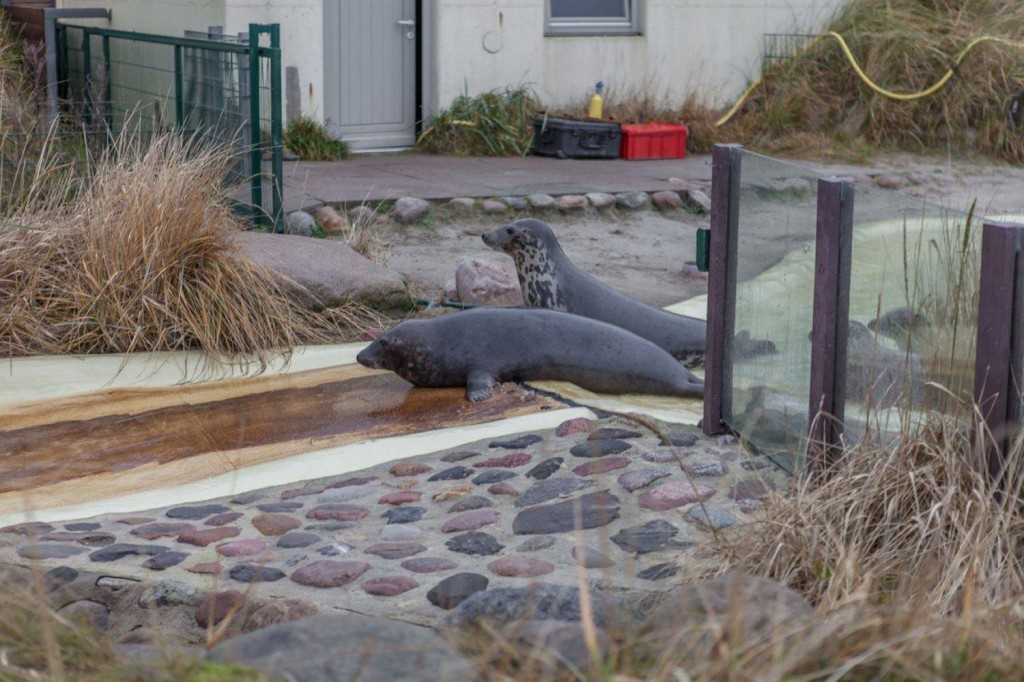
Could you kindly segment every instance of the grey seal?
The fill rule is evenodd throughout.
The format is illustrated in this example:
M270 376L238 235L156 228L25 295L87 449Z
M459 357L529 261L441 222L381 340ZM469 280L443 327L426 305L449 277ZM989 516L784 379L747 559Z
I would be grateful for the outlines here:
M599 393L637 393L699 397L703 395L704 382L678 364L670 355L654 344L627 331L605 323L556 311L524 308L479 308L429 319L404 321L386 332L356 356L358 362L366 367L391 370L417 387L466 387L466 399L475 402L489 398L495 385L504 381L565 380Z
M490 247L514 258L525 304L532 307L558 310L605 322L625 329L654 343L688 366L703 364L706 348L706 322L700 319L673 314L641 303L613 289L575 266L566 256L552 230L546 223L535 219L520 219L483 235L482 240ZM776 352L770 341L752 339L744 331L736 336L735 357L745 357Z

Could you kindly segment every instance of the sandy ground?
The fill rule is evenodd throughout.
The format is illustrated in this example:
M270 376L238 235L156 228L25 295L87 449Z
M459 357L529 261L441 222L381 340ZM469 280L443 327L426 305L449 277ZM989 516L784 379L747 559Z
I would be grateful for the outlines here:
M553 210L536 215L552 224L566 253L575 264L613 287L649 304L663 306L706 292L706 277L683 265L695 259L695 229L709 226L709 216L680 211L590 211L584 214L562 215ZM970 162L902 154L874 159L863 175L857 176L856 204L866 213L870 204L875 214L884 213L879 207L887 202L914 202L910 197L925 198L963 211L977 198L978 212L988 215L1024 215L1024 169L994 162ZM500 218L479 214L467 217L438 216L430 225L406 227L391 224L380 229L392 253L387 266L405 275L416 294L437 299L461 260L482 257L511 265L511 258L486 248L479 235L512 219L511 215ZM807 195L799 206L773 206L762 201L741 217L741 279L750 278L779 261L787 253L807 241L812 223L802 230L778 227L796 211L803 215L813 215L813 197ZM881 176L895 177L903 187L896 191L876 186L885 183ZM789 170L780 170L776 177L801 175L801 161ZM751 166L749 183L761 182Z

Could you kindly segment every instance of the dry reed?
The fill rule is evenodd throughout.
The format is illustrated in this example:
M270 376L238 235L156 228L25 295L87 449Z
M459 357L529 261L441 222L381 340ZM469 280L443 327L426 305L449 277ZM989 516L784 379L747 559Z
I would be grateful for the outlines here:
M5 355L120 352L202 349L214 360L264 367L273 352L287 352L297 344L323 342L338 337L337 322L361 323L346 309L323 316L309 311L287 294L288 285L243 257L231 238L242 226L220 192L228 157L223 149L169 135L148 143L136 135L122 135L87 176L68 172L52 174L60 183L48 182L42 192L36 182L0 231L0 351Z
M805 153L822 145L807 145L811 139L828 142L827 146L857 146L864 143L913 151L936 150L977 151L1014 161L1024 160L1024 134L1007 118L1009 100L1024 90L1024 48L991 42L975 47L957 68L953 80L935 95L912 101L897 101L877 94L859 80L834 40L824 39L800 55L774 63L763 75L763 80L737 116L721 130L732 138L775 152ZM1020 42L1024 16L1024 5L1016 0L856 0L848 4L829 28L841 34L868 75L883 87L900 92L919 92L936 82L949 69L956 54L973 39L989 35Z

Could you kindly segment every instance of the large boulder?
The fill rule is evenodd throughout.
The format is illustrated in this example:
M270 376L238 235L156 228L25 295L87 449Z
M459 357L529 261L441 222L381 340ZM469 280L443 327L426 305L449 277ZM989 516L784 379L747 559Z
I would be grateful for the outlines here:
M510 267L489 260L471 259L460 263L457 268L455 280L457 293L460 301L467 303L498 306L524 306L520 285L515 271Z
M431 629L388 619L346 613L308 618L272 626L227 640L210 651L209 660L225 663L234 662L253 667L276 679L292 679L307 682L344 682L357 679L363 682L393 682L400 680L432 679L450 681L480 679L466 658L452 645Z
M411 308L411 298L405 283L400 275L379 265L360 255L341 242L286 235L255 232L239 232L235 239L243 254L257 264L268 268L284 279L300 286L295 288L296 296L304 303L316 309L338 307L348 300L354 300L379 310Z

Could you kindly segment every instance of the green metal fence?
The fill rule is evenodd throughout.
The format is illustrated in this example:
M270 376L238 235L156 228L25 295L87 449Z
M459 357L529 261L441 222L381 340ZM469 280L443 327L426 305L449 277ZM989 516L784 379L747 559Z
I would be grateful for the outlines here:
M232 187L246 187L234 197L254 221L281 231L283 226L283 171L281 55L278 24L250 24L247 38L234 41L167 36L60 23L58 29L62 101L79 104L78 111L89 127L99 125L117 134L129 121L147 134L173 127L189 135L197 134L238 151L229 180Z

